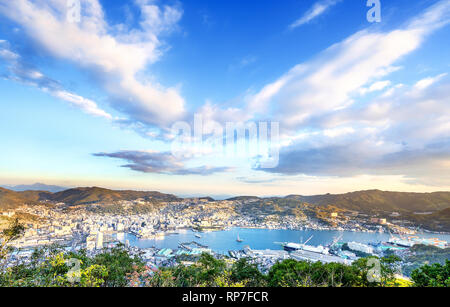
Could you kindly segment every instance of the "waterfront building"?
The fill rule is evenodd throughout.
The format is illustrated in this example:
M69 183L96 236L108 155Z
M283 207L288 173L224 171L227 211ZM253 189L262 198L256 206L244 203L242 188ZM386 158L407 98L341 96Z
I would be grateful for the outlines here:
M96 249L102 249L103 247L103 232L98 232L97 234L96 245Z

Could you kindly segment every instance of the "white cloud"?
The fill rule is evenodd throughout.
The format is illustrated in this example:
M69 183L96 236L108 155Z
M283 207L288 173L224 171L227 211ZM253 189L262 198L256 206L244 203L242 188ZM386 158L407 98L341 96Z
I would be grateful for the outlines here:
M265 170L272 173L317 175L350 176L368 173L398 175L417 180L434 178L450 152L450 145L445 142L450 138L449 113L442 111L448 103L449 92L447 88L417 91L401 84L395 85L385 77L401 68L398 62L421 46L429 34L447 24L450 19L450 2L441 1L402 27L386 32L363 30L332 46L311 61L297 65L272 83L265 86L258 92L248 96L245 108L223 108L208 104L201 109L206 116L222 123L231 117L236 121L243 121L267 119L280 122L282 147L279 167ZM377 93L381 96L369 101L359 99L363 91ZM450 182L450 178L441 177L443 181ZM400 160L403 153L405 161Z
M293 175L302 174L317 176L335 176L344 177L364 174L383 175L399 175L409 182L437 184L450 187L450 177L442 174L450 172L450 112L449 106L450 83L444 81L446 73L419 81L414 86L394 85L385 77L398 69L397 63L422 45L428 34L448 24L450 20L450 1L440 1L401 28L387 32L361 31L327 49L314 60L298 65L254 95L249 98L247 113L260 114L260 110L271 110L283 131L283 136L279 167L272 169L263 169L267 172ZM380 92L378 97L362 101L360 94Z
M121 166L138 172L149 173L154 173L176 175L184 176L185 175L193 175L206 176L218 173L229 172L233 169L226 167L214 167L210 166L188 167L179 159L175 157L170 153L165 152L147 151L119 151L121 152L109 153L97 153L93 156L102 157L108 157L127 161L128 164Z
M60 83L46 76L42 73L24 62L23 58L18 54L10 50L9 42L2 40L4 41L0 41L0 59L4 60L8 67L8 73L4 76L8 79L35 87L57 98L70 103L79 108L84 112L92 115L112 119L112 116L108 113L97 106L96 102L66 90L63 87Z
M447 76L447 73L443 73L435 77L430 77L423 79L419 81L415 84L415 88L419 90L423 90L435 83L439 81L444 77Z
M75 94L62 90L61 90L51 92L52 95L58 98L68 102L78 107L88 114L96 116L104 117L112 120L112 116L103 110L99 109L96 103L91 100Z
M4 60L11 61L17 60L19 57L19 55L5 48L2 48L2 45L5 45L6 42L4 41L0 41L0 58L3 58Z
M162 45L157 37L163 32L171 30L181 17L182 11L176 6L166 6L162 9L155 5L153 1L136 0L136 4L141 11L141 29L130 29L111 26L106 22L102 8L98 0L81 0L82 8L82 14L80 23L72 23L66 18L67 8L67 0L18 0L14 1L6 0L0 0L0 13L20 25L26 34L46 50L50 55L70 61L89 71L110 95L113 107L127 114L133 119L151 125L165 125L181 117L185 113L184 100L175 88L166 88L158 83L140 80L138 76L148 65L157 61L161 54L158 48Z
M398 69L395 63L421 46L427 35L450 21L450 3L446 1L440 1L419 17L414 19L403 28L386 32L375 32L367 30L363 30L332 46L322 53L314 60L296 66L273 83L267 85L258 93L249 98L248 113L258 114L265 110L271 110L275 116L274 120L280 121L285 129L294 131L306 124L308 120L328 112L350 107L355 101L353 97L370 84L372 90L384 88L388 83L377 83L379 79Z
M315 127L318 131L306 134L285 146L281 151L279 168L264 170L268 172L293 175L298 174L347 177L365 174L380 175L402 175L405 182L433 185L444 187L450 185L450 149L450 99L450 81L446 79L420 90L412 86L402 86L388 97L381 96L371 101L363 107L356 107L335 112L316 118Z
M183 10L178 5L173 7L167 5L162 9L156 5L154 0L136 0L136 3L140 6L141 10L142 20L140 23L143 29L145 29L149 33L154 33L158 34L162 32L168 32L172 31L180 20L183 14Z
M362 88L361 87L360 92L363 96L364 94L373 92L380 91L391 85L391 81L387 80L385 81L379 81L374 83L368 88Z
M325 129L323 132L324 135L328 137L333 138L341 136L355 133L355 129L351 127L340 127L342 128Z
M338 3L341 0L322 0L322 1L315 3L313 7L306 12L303 16L290 25L290 29L296 28L303 25L308 23L319 16L323 14L331 7Z

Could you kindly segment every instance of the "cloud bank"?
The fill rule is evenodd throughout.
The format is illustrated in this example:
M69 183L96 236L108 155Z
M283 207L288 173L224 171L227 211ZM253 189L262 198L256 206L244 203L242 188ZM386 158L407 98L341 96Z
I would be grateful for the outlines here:
M24 84L35 87L57 98L70 103L72 105L79 108L84 112L88 114L109 119L113 119L111 115L105 111L99 108L95 102L91 100L76 94L67 90L57 81L46 76L31 65L26 63L20 55L10 50L10 46L8 42L4 40L0 40L0 58L6 65L7 72L3 74L4 78Z
M159 7L153 0L136 0L135 4L140 11L139 28L130 28L127 24L112 25L107 22L101 5L98 0L81 0L81 22L74 22L67 17L68 9L66 0L0 0L0 14L18 24L31 39L47 53L54 57L69 61L89 72L92 77L109 95L112 106L132 119L150 125L165 125L183 116L185 112L185 102L175 87L165 87L154 81L148 80L140 76L147 66L158 60L161 54L160 47L162 46L159 37L175 28L183 13L179 5ZM71 97L74 102L81 103L80 99Z
M225 167L212 167L208 166L192 167L190 168L185 166L183 162L175 157L171 153L151 151L119 151L121 152L109 153L97 153L93 156L114 158L124 160L129 163L122 166L123 167L128 168L138 172L149 173L153 173L175 175L197 175L204 176L231 171L232 169Z
M398 62L422 46L428 35L450 23L450 2L439 1L419 16L411 20L402 27L388 32L376 32L369 29L361 31L327 49L314 60L300 64L249 98L248 110L255 116L271 113L273 120L279 121L283 134L283 145L281 150L279 167L272 169L258 169L266 172L289 175L303 174L317 176L331 176L348 177L364 174L389 175L401 175L412 182L450 186L450 156L449 146L450 134L450 100L450 81L445 73L419 80L412 85L396 84L386 78L391 74L401 69Z

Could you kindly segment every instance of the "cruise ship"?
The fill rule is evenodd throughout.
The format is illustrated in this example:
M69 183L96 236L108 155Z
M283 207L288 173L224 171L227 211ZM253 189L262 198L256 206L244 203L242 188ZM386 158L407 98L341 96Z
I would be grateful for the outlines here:
M407 239L392 237L386 242L388 243L397 246L402 247L406 247L408 248L413 246L418 243L409 238Z
M313 235L304 243L281 243L281 244L286 251L290 252L302 250L325 255L329 255L329 248L325 247L321 245L316 246L308 245L306 244L312 239Z
M449 244L447 242L436 238L426 238L412 237L400 238L392 236L391 237L386 243L401 247L405 247L409 248L415 246L413 245L421 244L430 246L434 246L442 248L446 248Z

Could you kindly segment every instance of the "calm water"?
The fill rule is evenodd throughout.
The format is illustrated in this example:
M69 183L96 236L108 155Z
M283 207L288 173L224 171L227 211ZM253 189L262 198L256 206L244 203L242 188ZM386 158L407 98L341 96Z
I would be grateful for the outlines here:
M313 235L313 237L308 244L317 245L325 245L333 242L334 239L342 235L342 242L355 241L364 243L385 241L389 238L389 234L381 233L370 233L341 231L295 230L278 230L256 229L247 229L235 228L231 230L200 233L201 239L195 237L196 232L189 230L185 230L181 231L177 234L168 235L159 239L142 240L131 234L126 234L124 240L129 240L130 245L142 248L147 248L152 247L178 249L178 244L184 242L190 242L195 241L207 246L213 250L220 253L225 253L229 250L238 250L243 248L243 246L248 245L253 249L281 249L281 246L274 242L298 242L306 240ZM450 241L450 235L426 234L421 234L420 237L431 238L439 238L448 242ZM244 242L240 243L236 241L238 234Z

